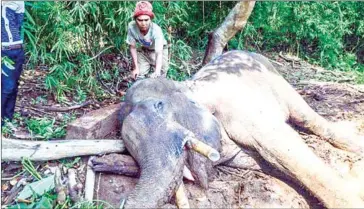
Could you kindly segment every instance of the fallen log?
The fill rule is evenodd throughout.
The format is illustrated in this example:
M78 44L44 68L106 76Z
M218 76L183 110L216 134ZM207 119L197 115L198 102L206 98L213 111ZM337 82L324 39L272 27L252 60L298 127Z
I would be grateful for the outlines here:
M94 140L64 140L42 141L36 141L22 140L10 139L2 138L2 161L21 161L22 158L26 157L30 159L30 160L39 161L55 160L63 158L79 156L93 155L97 155L109 153L123 152L126 149L122 140L112 140L108 139Z

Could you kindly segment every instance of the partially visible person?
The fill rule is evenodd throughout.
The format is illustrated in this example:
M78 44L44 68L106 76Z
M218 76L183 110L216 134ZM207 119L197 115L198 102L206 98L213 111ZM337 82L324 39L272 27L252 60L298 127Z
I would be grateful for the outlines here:
M1 86L1 120L2 126L5 119L12 120L14 112L17 95L18 91L18 87L19 79L23 69L22 65L23 65L25 57L23 47L23 41L21 37L21 30L23 22L24 16L25 7L23 1L2 1L1 6L2 11L1 14L1 55L2 63ZM3 63L4 56L13 61L12 67Z
M164 37L162 30L156 23L152 22L152 20L154 17L153 9L151 3L146 1L137 2L133 17L134 21L130 22L128 26L128 32L126 41L129 46L132 58L133 64L133 68L131 75L133 79L139 79L147 77L155 78L161 76L166 77L167 72L169 64L168 57L168 53L167 42ZM154 68L154 72L151 73L151 68Z

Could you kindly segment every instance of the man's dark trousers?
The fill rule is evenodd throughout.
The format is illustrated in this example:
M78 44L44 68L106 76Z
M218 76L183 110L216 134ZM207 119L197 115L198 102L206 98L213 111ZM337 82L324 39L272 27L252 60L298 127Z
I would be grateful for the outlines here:
M2 73L1 78L1 114L2 124L4 119L12 120L14 112L15 106L18 90L19 79L22 72L22 67L25 58L24 51L21 47L20 49L2 50L2 58L6 56L11 59L14 63L13 65L15 69L9 69L6 65L2 63L2 71L7 74Z

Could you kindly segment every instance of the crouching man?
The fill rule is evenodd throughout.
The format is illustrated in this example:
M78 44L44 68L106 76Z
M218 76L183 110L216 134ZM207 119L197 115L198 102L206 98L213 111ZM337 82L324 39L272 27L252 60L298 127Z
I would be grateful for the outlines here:
M133 68L131 75L133 79L141 79L147 77L155 78L161 76L166 77L168 69L168 53L167 42L164 37L161 28L157 24L152 22L154 15L152 6L149 2L145 1L137 2L133 17L134 17L134 21L130 22L128 28L127 40L126 41L129 46L133 62ZM151 68L155 69L152 73Z

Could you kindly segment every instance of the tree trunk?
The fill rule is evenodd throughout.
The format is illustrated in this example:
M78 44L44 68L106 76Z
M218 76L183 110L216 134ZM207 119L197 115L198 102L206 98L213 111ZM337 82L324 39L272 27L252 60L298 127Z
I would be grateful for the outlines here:
M231 11L224 21L214 32L210 33L208 39L209 39L208 44L203 61L203 65L209 62L216 57L222 54L224 48L229 40L239 31L243 29L246 24L249 17L255 5L255 1L240 1Z
M126 149L122 140L64 140L42 141L36 141L22 140L10 139L2 138L2 161L21 161L23 157L27 157L31 160L38 161L54 160L69 157L89 155L96 155L109 153L122 152Z

